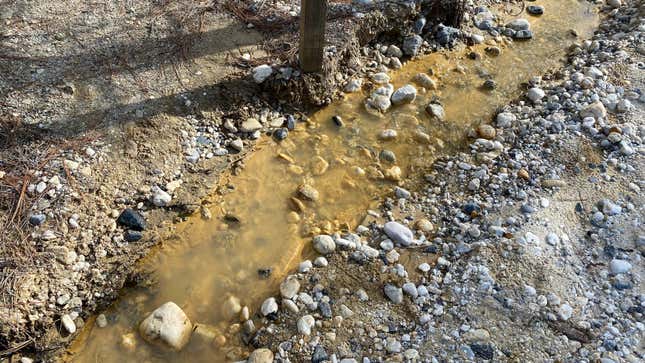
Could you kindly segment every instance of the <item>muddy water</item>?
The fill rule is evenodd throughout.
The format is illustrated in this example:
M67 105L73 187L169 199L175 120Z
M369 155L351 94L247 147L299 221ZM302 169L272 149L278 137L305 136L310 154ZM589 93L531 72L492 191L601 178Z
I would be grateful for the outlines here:
M465 146L467 131L478 124L490 120L494 110L520 94L520 83L557 67L569 45L575 40L570 31L574 28L582 38L590 36L597 20L590 8L577 0L536 1L547 9L541 18L530 17L536 39L504 46L500 57L487 57L482 49L486 46L433 54L408 63L391 77L395 88L411 82L413 75L431 70L440 88L435 91L421 91L414 103L393 108L383 116L366 113L363 104L367 94L358 92L314 114L280 143L264 138L240 175L235 176L211 199L210 210L213 217L209 221L197 216L178 226L176 232L161 248L144 262L143 268L152 272L150 286L126 290L122 298L106 313L109 323L106 328L96 328L91 323L74 347L73 362L119 362L130 361L153 362L216 362L244 358L244 353L221 309L222 302L230 295L236 296L255 313L262 299L274 292L281 277L306 255L310 255L310 235L352 227L401 179L415 176L437 158ZM146 344L136 333L137 323L149 312L166 301L174 301L184 309L193 322L205 324L216 334L228 337L228 342L221 348L209 338L195 334L183 352L174 353ZM430 100L437 97L445 107L446 119L442 122L430 120L424 109ZM317 201L308 201L296 192L301 184L316 188L319 194ZM489 75L497 82L497 89L491 92L479 88ZM391 150L396 156L395 164L379 160L381 150ZM383 140L380 136L384 129L394 129L398 135L394 140ZM335 115L341 115L346 125L338 127L330 119ZM263 278L257 273L262 268L273 269L270 278ZM480 52L482 59L472 61L467 55L473 51Z

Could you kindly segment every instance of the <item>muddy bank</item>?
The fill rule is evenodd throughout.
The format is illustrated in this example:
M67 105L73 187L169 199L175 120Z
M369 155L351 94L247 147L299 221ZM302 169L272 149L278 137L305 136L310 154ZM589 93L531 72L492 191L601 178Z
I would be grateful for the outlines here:
M50 355L63 347L80 332L88 315L113 301L124 284L139 281L133 266L172 229L172 223L201 209L203 200L230 170L233 174L260 135L288 127L293 108L276 107L275 98L264 94L248 72L257 60L276 55L259 44L277 35L250 30L225 8L182 1L161 6L153 2L140 2L128 8L119 2L110 2L99 8L78 3L17 2L1 7L3 55L0 63L2 96L0 147L0 208L3 296L0 312L3 355L19 358L18 350ZM398 26L392 18L371 10L372 28L362 28L371 36ZM146 220L145 230L118 221L125 208L132 208ZM316 94L327 94L340 83L336 81L317 88ZM347 67L336 65L333 72L346 78ZM291 96L298 98L305 88L299 87ZM342 24L353 27L351 18Z

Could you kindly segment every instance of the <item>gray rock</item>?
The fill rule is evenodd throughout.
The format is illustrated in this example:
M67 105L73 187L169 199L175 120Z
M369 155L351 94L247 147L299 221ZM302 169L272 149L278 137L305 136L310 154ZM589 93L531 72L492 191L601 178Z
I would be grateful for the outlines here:
M172 198L168 193L164 191L160 188L156 186L153 186L151 190L152 194L152 202L155 206L160 207L164 207L169 205L172 199Z
M310 315L303 315L297 322L297 328L299 333L307 336L311 335L311 331L312 329L315 325L315 319Z
M253 68L252 73L254 81L259 84L265 81L273 72L273 71L272 67L266 64Z
M300 284L296 276L290 275L281 283L280 288L280 292L282 296L287 299L291 299L299 292Z
M273 297L269 297L271 298L268 298L262 303L261 308L261 312L263 316L267 316L278 311L278 306L275 298Z
M631 270L632 266L628 261L619 259L614 259L610 261L609 265L610 271L614 274L620 274L625 273Z
M450 47L454 45L457 41L460 35L460 30L456 28L442 25L444 24L439 24L437 31L435 35L435 38L440 45Z
M391 102L395 105L400 105L406 103L410 103L414 101L417 95L417 91L415 87L409 84L408 84L398 89L392 94L391 98Z
M506 27L510 28L516 31L527 30L531 29L530 28L530 24L528 20L522 18L518 18L513 20L506 24Z
M385 294L393 303L398 304L402 302L403 300L403 294L402 289L390 284L386 284L384 287L384 292Z
M439 104L435 103L431 103L426 106L426 112L434 118L438 119L439 121L443 121L445 118L445 113L444 108Z
M423 43L423 38L417 34L406 37L404 40L402 49L404 53L409 56L416 56L418 53Z
M411 245L413 241L413 234L411 230L407 227L397 222L392 221L388 222L384 225L384 231L389 238L403 246L407 247Z
M313 238L313 246L316 251L321 254L326 255L333 253L336 249L336 245L332 237L328 235L318 235Z

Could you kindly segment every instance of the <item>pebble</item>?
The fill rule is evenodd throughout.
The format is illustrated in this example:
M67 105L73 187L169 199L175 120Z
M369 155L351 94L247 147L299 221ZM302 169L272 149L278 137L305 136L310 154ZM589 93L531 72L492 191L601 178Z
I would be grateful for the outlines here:
M166 192L160 188L156 186L153 186L151 190L152 194L152 202L155 206L159 207L163 207L168 206L172 199L172 197Z
M145 220L141 214L131 208L127 208L122 211L117 220L118 224L125 226L132 230L139 231L145 230L146 226Z
M74 334L76 332L77 328L73 320L70 316L69 314L66 314L61 317L61 321L62 325L66 331L70 334Z
M610 271L614 274L619 274L626 273L631 270L632 266L628 261L619 259L614 259L612 260L611 260L609 265Z
M256 349L251 353L246 361L246 363L272 363L274 360L274 355L272 351L266 348L258 348L260 349Z
M307 336L311 335L312 328L314 327L315 323L315 319L310 315L305 315L298 319L297 324L297 328L299 333L303 335Z
M416 56L418 53L423 43L423 38L416 34L404 38L402 49L404 54L410 56Z
M535 103L541 100L545 97L545 93L542 89L535 87L528 90L527 96L531 101Z
M398 304L402 302L403 300L403 294L402 289L390 284L386 284L384 287L384 292L385 294L393 303Z
M279 289L280 289L281 296L287 299L292 299L298 292L300 288L300 284L298 280L295 276L291 275L286 278L281 284Z
M106 316L103 314L99 314L96 319L96 324L99 328L103 328L107 326L108 324L108 322Z
M391 239L396 243L398 243L402 246L407 247L411 245L413 241L413 234L411 230L407 227L395 221L390 221L392 222L387 222L384 226L384 231L390 239Z
M431 117L435 118L440 121L443 121L445 118L445 112L443 107L439 104L433 103L431 103L426 106L426 111Z
M317 252L321 254L326 255L330 254L334 252L336 248L336 244L331 236L327 235L318 235L313 238L313 247Z
M409 84L408 84L398 89L392 94L391 99L393 105L399 105L412 102L416 99L417 91L415 87Z
M414 76L413 81L414 82L428 90L435 90L437 89L437 85L435 81L428 75L424 73L419 73Z
M527 12L532 15L539 16L539 15L543 15L544 11L544 7L543 6L535 5L530 5L526 7Z
M271 298L268 298L262 303L261 308L261 312L263 316L267 316L271 314L276 313L278 310L278 306L275 298L273 297L269 297Z
M255 67L255 68L252 69L252 75L255 82L259 84L264 82L273 72L273 71L272 67L266 64Z
M151 343L161 343L176 351L179 351L188 344L193 329L193 325L181 308L173 302L167 302L156 309L139 324L139 331L142 337L147 341Z
M562 320L565 321L569 320L572 317L573 313L573 308L568 304L562 304L557 310L558 317Z
M42 224L46 221L46 216L43 214L32 214L29 218L29 223L34 226L38 226Z

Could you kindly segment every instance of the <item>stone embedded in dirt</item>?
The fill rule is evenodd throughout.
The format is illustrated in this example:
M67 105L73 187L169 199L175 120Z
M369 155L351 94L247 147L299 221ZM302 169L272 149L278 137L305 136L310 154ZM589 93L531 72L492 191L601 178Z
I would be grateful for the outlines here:
M273 72L273 71L272 67L266 64L253 68L252 73L254 81L259 84L264 82Z
M40 213L38 214L32 214L29 218L29 223L34 226L38 226L44 223L46 219L46 217L44 214Z
M397 131L392 129L384 129L379 135L379 139L385 141L390 141L395 139L398 135Z
M394 152L389 150L382 150L379 154L379 159L383 162L392 163L396 163L396 156Z
M96 322L97 327L102 328L106 327L108 324L108 322L106 316L103 314L99 314L96 319L95 324Z
M394 285L390 284L386 284L384 287L384 293L393 303L398 304L402 302L403 300L403 294L402 289L397 287Z
M495 128L490 125L486 124L482 124L478 126L477 131L478 136L485 139L490 140L494 139L496 135L496 131Z
M362 86L362 79L351 79L346 85L343 90L346 93L351 93L356 92L360 90Z
M331 236L327 235L318 235L313 238L313 247L319 254L327 255L334 252L336 248L336 244Z
M70 334L74 334L76 332L77 328L73 320L70 316L69 314L66 314L61 317L61 322L66 331Z
M485 48L485 52L489 55L495 57L499 56L501 53L501 48L500 48L496 46L490 46Z
M139 326L139 332L146 341L153 344L160 343L176 351L181 350L189 341L192 331L193 325L182 309L173 302L167 302L152 312L148 317L143 320Z
M406 103L410 103L414 101L416 97L417 93L416 89L412 85L408 84L398 89L392 94L391 98L391 102L395 105L400 105Z
M572 317L573 313L573 309L570 305L565 303L560 306L557 310L558 317L562 320L565 321L569 320Z
M136 231L140 231L145 230L146 226L146 222L143 216L138 212L131 208L127 208L122 211L117 220L117 223L124 226Z
M521 31L517 31L513 36L513 39L520 40L528 40L533 38L533 32L530 30L519 30Z
M386 56L391 57L401 58L403 55L403 53L401 49L395 45L390 45L385 52Z
M319 193L316 189L311 186L307 184L301 184L298 188L297 190L300 195L309 200L313 201L317 201L319 198Z
M444 108L439 104L435 103L431 103L426 106L426 112L431 116L436 119L442 122L445 118L445 113Z
M405 247L407 247L411 245L413 241L413 234L411 230L407 227L395 221L390 221L392 222L387 222L384 226L384 231L390 239L399 244Z
M236 138L229 143L229 146L235 150L240 152L243 151L244 147L243 141L239 138Z
M256 349L251 353L246 361L246 363L272 363L274 359L274 355L272 351L266 348L258 348L260 349Z
M545 97L545 93L542 89L535 87L530 89L527 93L527 97L533 102L537 102L541 100Z
M415 56L418 54L423 43L423 38L416 34L406 37L404 40L402 48L404 54L410 56Z
M141 231L131 230L127 230L124 235L124 239L129 242L135 242L140 240L143 238L143 234Z
M169 205L172 199L172 197L166 192L157 186L153 186L151 190L152 194L152 202L155 206L160 207L164 207Z
M389 83L390 79L390 78L387 74L383 72L378 72L380 73L376 73L371 76L371 80L375 83L380 85L387 84Z
M299 333L307 336L311 335L311 331L312 329L315 325L315 319L310 315L303 315L297 322L297 328Z
M328 361L329 359L328 353L327 353L322 345L323 344L319 344L314 348L314 352L312 355L311 359L311 363L322 363Z
M441 24L440 23L435 34L435 38L440 45L450 47L454 46L458 39L461 33L459 29Z
M292 299L298 292L300 288L300 284L296 276L290 275L282 282L279 289L280 289L281 296L287 299Z
M632 266L628 261L619 259L613 259L612 261L611 259L609 266L611 273L615 274L619 274L626 273L631 270Z
M240 124L240 131L245 132L254 132L259 130L262 129L262 125L257 119L253 118L248 118Z
M428 75L424 73L417 73L412 80L412 81L428 90L435 90L437 89L437 85L435 81Z
M503 113L499 113L496 117L496 125L501 128L506 128L511 127L514 122L516 121L516 117L515 114L507 112L501 112Z

